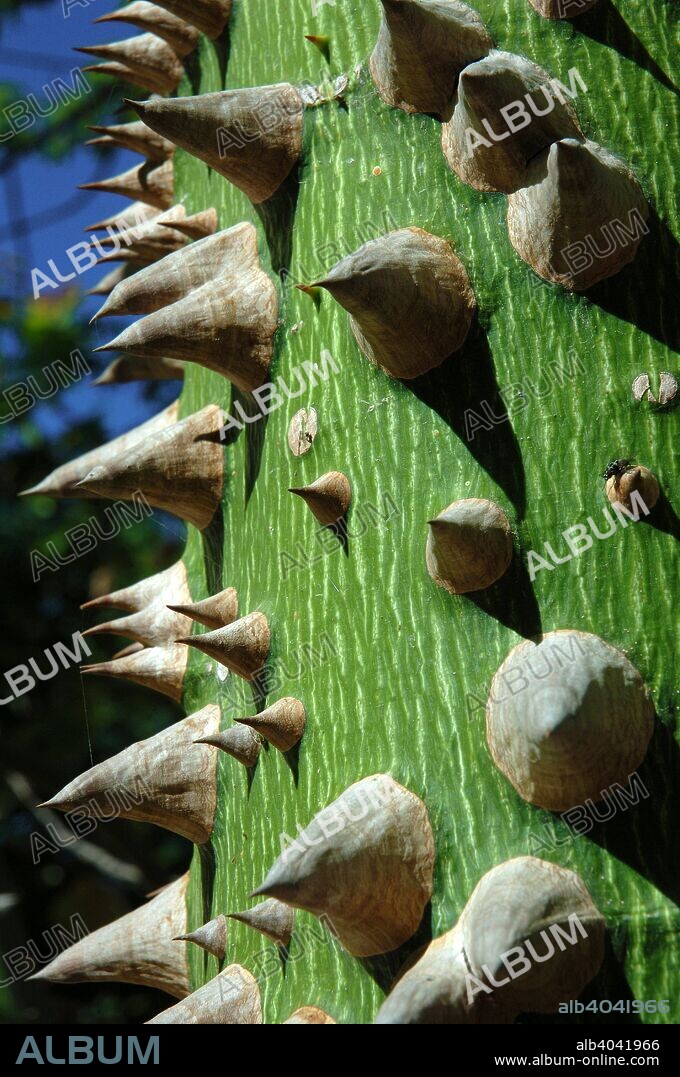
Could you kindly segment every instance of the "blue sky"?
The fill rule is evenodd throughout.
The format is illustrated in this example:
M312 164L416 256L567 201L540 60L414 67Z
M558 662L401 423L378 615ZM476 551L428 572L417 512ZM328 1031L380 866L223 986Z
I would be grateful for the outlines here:
M114 195L76 191L77 184L123 171L142 160L138 155L121 150L102 161L93 150L83 146L56 163L37 157L27 160L14 169L12 183L0 182L0 268L4 267L3 293L7 294L6 275L15 274L13 294L32 296L31 269L37 266L45 271L50 258L65 275L68 263L64 256L68 248L87 238L86 226L126 207L130 202ZM40 103L45 103L44 85L59 76L70 86L74 67L96 61L73 51L73 47L118 40L140 32L121 23L93 25L92 20L121 6L113 0L91 0L87 7L71 7L65 19L61 0L45 4L22 4L17 14L3 14L0 29L0 59L3 80L17 85L20 98L32 92ZM34 409L30 416L39 422L66 426L78 415L97 413L102 416L111 437L143 420L154 407L142 400L139 385L91 389L88 383L94 376L60 394L60 409ZM119 332L126 322L113 318L102 330L95 329L92 346L105 342L106 335ZM10 223L23 216L36 219L27 235L15 242ZM95 267L82 274L77 282L85 293L108 269ZM84 346L82 351L93 371L100 372L114 356L110 354L95 356ZM89 319L100 304L101 299L84 297L82 309ZM0 390L12 383L6 366L0 375ZM177 393L180 383L167 383L167 400ZM100 122L122 122L110 112L102 115ZM0 136L9 130L4 116L0 113ZM0 155L11 151L11 140L0 144ZM103 81L103 77L86 75L90 85ZM114 80L110 80L114 104L118 98ZM45 365L62 356L45 356ZM83 129L83 142L93 135ZM55 294L45 290L40 296Z

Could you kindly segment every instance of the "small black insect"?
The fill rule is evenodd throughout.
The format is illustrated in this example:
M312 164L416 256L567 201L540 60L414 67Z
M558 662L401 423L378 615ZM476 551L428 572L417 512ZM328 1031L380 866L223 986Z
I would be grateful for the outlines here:
M630 467L631 461L627 459L616 459L608 464L603 474L603 478L607 480L612 477L618 477L621 475Z

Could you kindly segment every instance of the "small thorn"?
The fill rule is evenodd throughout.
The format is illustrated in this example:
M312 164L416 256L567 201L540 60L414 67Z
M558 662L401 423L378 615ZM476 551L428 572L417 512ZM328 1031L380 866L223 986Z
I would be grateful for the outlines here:
M263 711L252 717L236 718L237 722L250 728L263 737L281 752L288 752L300 741L305 727L305 712L303 704L298 700L292 697L285 697Z
M302 292L310 297L316 307L319 308L321 303L322 291L318 284L309 285L297 284L294 286Z
M239 726L233 726L226 730L198 740L193 742L206 744L224 751L248 768L253 767L257 762L261 749L261 740L250 728Z
M513 547L511 525L506 515L498 505L485 499L470 498L454 502L442 511L438 517L430 522L426 550L426 563L429 574L436 584L453 594L461 594L483 590L498 581L508 569L513 556Z
M288 488L290 492L303 499L319 522L326 526L332 526L345 517L349 508L351 497L351 488L348 480L345 475L339 472L330 472L321 476L308 486L299 488Z
M330 63L330 37L326 35L304 35L306 40L315 46L322 54L327 62Z
M218 594L198 602L178 605L169 605L168 608L208 627L214 629L223 627L234 622L238 616L238 595L234 588L227 588Z
M253 612L223 627L200 635L180 638L176 642L200 650L246 680L252 681L263 669L269 652L270 640L270 632L267 618L259 612Z
M213 955L221 962L225 958L227 941L227 924L225 915L222 914L192 932L176 936L172 941L185 941L192 942Z
M273 940L276 944L285 948L289 946L294 926L294 910L282 902L272 898L261 903L253 908L236 913L228 914L229 918L245 924L269 938Z
M156 691L178 702L182 699L184 677L186 670L186 652L170 645L143 648L139 651L113 661L98 663L80 667L81 672L88 676L106 676L130 681Z

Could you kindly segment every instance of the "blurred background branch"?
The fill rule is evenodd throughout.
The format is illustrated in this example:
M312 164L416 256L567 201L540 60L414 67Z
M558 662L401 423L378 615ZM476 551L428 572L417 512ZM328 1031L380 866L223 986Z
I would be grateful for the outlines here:
M125 87L87 74L90 90L47 115L9 124L6 109L30 96L45 103L44 87L57 77L69 84L80 63L71 48L93 39L92 18L105 10L74 6L65 20L60 0L0 0L0 141L0 178L0 448L0 548L2 555L3 672L18 665L99 619L79 610L86 599L136 581L168 566L182 554L181 527L157 516L144 520L34 583L29 553L50 543L65 551L64 531L93 515L93 502L19 498L15 495L66 461L133 427L173 399L179 388L171 383L147 383L91 389L91 383L107 363L91 353L101 340L88 325L95 301L84 295L111 266L95 269L59 290L33 297L31 268L63 263L65 250L82 239L88 223L124 207L122 199L76 191L78 184L130 168L140 158L124 152L83 147L89 124L120 122L119 108ZM186 870L191 852L187 843L157 828L116 820L100 823L91 834L33 862L31 833L65 833L63 819L36 806L82 771L181 718L179 709L162 697L131 685L120 685L114 694L105 680L82 683L77 665L0 708L4 779L0 787L0 984L12 974L2 956L32 940L45 951L44 926L64 923L79 913L90 932L139 905L149 891ZM112 984L95 994L85 985L66 989L20 980L0 990L0 1020L42 1023L83 1022L139 1023L167 1005L167 998L146 989ZM93 372L18 415L8 404L7 391L32 376L44 385L43 369L56 360L67 362L78 349ZM94 660L108 658L123 644L112 639L93 643Z

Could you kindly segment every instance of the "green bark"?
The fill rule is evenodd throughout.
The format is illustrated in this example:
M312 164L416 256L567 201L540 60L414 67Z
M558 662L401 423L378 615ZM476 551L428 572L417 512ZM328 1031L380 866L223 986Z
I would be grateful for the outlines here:
M284 676L276 694L300 697L309 715L297 771L274 749L264 752L251 780L237 761L221 756L218 818L210 857L194 854L189 925L251 905L249 897L281 850L280 834L290 835L358 778L386 770L426 801L435 832L437 857L431 924L434 937L452 926L481 875L506 858L534 853L579 872L607 921L611 946L588 998L675 999L668 1015L642 1015L643 1022L677 1021L678 763L671 636L675 625L678 520L666 504L651 523L631 525L531 582L525 566L528 550L565 549L560 532L591 517L603 527L603 469L610 459L626 455L652 468L671 501L676 413L656 411L632 398L631 383L639 372L677 371L678 307L671 283L677 274L678 175L670 154L678 133L677 97L670 81L674 4L604 3L572 23L543 20L525 0L478 0L475 4L500 48L526 55L563 82L575 66L589 89L573 102L586 135L627 160L638 176L653 209L650 229L632 266L584 298L541 282L515 254L506 235L504 195L483 195L461 184L442 157L438 122L386 107L377 96L365 67L380 24L378 0L340 0L313 13L309 0L235 0L227 68L221 46L203 39L188 93L285 81L300 85L347 73L346 108L332 101L306 113L304 150L295 206L288 188L260 215L240 192L183 151L177 154L178 193L190 213L214 204L223 228L248 219L258 227L263 264L273 273L287 267L294 280L310 281L376 232L413 224L450 240L468 271L478 302L479 320L454 360L417 383L396 383L368 364L356 347L345 312L325 293L318 307L294 288L283 289L272 381L329 350L340 371L241 433L228 448L223 527L190 534L186 555L195 600L226 586L237 587L242 613L261 609L271 621L273 665L294 671L300 648L330 639L334 652L299 677ZM482 704L495 669L521 637L564 627L593 632L626 652L650 687L657 710L657 729L640 775L650 796L574 840L562 820L523 802L492 764L486 745ZM266 1022L280 1022L300 1005L317 1004L341 1022L372 1022L398 958L359 961L332 940L308 935L313 917L297 914L297 944L284 972L272 944L243 925L231 921L228 956L260 976ZM455 498L490 497L508 512L516 533L516 558L508 575L486 593L454 598L435 586L425 570L426 522ZM331 470L345 471L353 487L349 551L323 552L310 510L286 491ZM216 401L228 412L237 396L224 379L196 367L189 370L182 398L183 415ZM202 654L191 653L185 713L217 700L227 703L231 678L221 682ZM497 426L466 437L466 411L504 411L497 390L523 382L528 404ZM319 433L310 452L296 459L287 446L287 426L299 406L318 409ZM217 972L215 960L192 948L192 976L197 987ZM383 508L387 496L399 510L359 534L367 505ZM330 35L330 67L303 35ZM304 561L297 544L315 564L284 570L284 553ZM255 707L224 709L224 724ZM572 349L572 376L558 375Z

